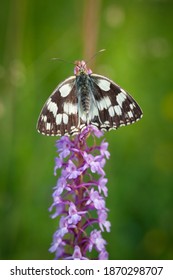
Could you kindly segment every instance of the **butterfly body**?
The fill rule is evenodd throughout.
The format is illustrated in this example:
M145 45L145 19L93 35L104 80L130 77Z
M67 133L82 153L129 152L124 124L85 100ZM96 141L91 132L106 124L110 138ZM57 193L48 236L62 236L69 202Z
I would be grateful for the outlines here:
M76 90L78 102L78 107L79 105L80 111L81 109L84 113L89 114L91 106L91 96L90 92L91 84L89 76L83 73L82 74L76 77Z
M70 77L60 84L58 86L51 95L45 104L38 119L37 128L40 133L53 136L58 135L73 135L78 133L89 124L97 127L98 129L107 131L111 129L116 129L121 126L127 125L133 123L142 117L142 112L139 106L133 98L129 94L108 78L97 74L93 74L91 70L86 67L86 63L83 61L76 61L74 71L75 76Z

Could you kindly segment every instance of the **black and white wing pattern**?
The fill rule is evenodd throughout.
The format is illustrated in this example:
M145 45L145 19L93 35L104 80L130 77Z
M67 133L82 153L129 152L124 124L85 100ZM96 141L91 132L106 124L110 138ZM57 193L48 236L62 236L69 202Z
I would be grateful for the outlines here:
M77 123L77 114L78 116L77 107L77 103L76 86L75 82L76 78L75 76L71 76L59 85L57 87L50 96L43 107L38 120L37 127L38 131L43 134L49 136L60 136L66 134L72 135L80 131L76 129Z
M96 74L92 74L92 71L86 67L86 63L83 61L77 61L74 71L75 75L70 77L57 86L57 87L50 96L44 106L40 114L37 125L37 128L39 132L45 135L52 136L72 135L77 134L89 124L97 127L98 129L108 131L112 129L116 129L119 127L131 124L139 120L142 116L142 111L137 103L126 91L109 79L103 76Z
M142 116L142 112L139 106L135 100L124 90L118 85L109 79L103 76L95 74L90 75L93 82L94 95L99 114L90 122L101 130L107 130L116 129L122 126L128 125L133 123L139 120Z

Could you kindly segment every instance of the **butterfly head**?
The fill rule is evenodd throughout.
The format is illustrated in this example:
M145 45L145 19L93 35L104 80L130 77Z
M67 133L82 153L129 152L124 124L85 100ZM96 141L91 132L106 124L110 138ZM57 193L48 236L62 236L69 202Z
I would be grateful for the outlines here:
M87 68L86 63L86 62L82 60L83 61L75 61L74 65L75 63L74 73L77 77L78 76L82 74L90 75L92 72L92 70Z

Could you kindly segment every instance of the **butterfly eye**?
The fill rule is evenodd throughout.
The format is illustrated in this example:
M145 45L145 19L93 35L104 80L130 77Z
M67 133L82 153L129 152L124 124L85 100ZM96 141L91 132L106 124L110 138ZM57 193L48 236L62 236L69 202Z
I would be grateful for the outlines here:
M76 76L80 74L81 69L79 65L76 65L74 68L74 73Z

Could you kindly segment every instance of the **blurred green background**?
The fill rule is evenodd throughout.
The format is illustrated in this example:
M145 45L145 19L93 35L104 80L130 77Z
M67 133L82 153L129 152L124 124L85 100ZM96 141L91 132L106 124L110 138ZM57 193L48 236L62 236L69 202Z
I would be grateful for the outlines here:
M49 95L59 82L73 74L73 68L71 64L51 60L52 57L59 57L68 61L73 61L77 59L87 59L100 49L105 48L106 52L99 55L89 64L95 72L110 77L134 96L144 112L144 118L136 124L105 134L105 138L109 143L109 149L111 157L106 166L109 194L106 205L110 209L109 218L112 224L111 233L103 234L108 243L107 248L111 259L173 259L173 11L173 1L163 0L101 0L89 1L73 0L69 1L13 0L1 1L0 18L0 147L1 152L0 169L0 259L53 259L55 255L49 254L48 249L52 240L52 235L56 228L57 221L49 218L48 208L52 202L51 194L57 179L53 176L54 160L56 153L55 142L56 138L46 137L36 133L36 122L42 106Z

